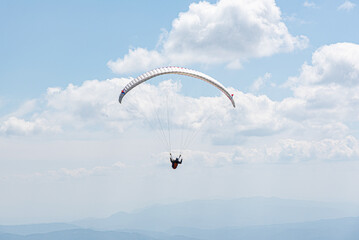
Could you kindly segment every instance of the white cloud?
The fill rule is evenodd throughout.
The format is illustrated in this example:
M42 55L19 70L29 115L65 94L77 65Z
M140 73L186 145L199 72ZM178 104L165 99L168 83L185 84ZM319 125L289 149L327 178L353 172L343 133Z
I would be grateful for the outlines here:
M113 72L119 73L132 72L138 70L140 66L143 69L147 69L151 68L155 66L160 66L168 63L168 59L160 53L155 50L149 51L143 48L136 48L138 49L129 50L129 53L122 59L119 58L117 61L108 61L108 65Z
M11 135L26 135L39 133L44 132L58 132L59 130L60 129L56 126L51 126L46 119L42 118L37 118L36 120L32 121L27 121L23 119L15 117L12 116L2 122L0 122L0 134Z
M334 161L343 160L356 160L359 156L359 142L354 136L348 136L342 139L323 139L318 141L314 141L289 139L282 139L276 142L258 147L238 147L233 157L233 161L238 163L253 162L270 162L274 163L279 162L289 162L312 161L321 161L330 160Z
M64 89L58 88L49 88L44 96L36 100L32 100L25 103L16 111L5 116L0 119L0 134L9 135L24 135L44 133L63 132L77 132L89 128L93 130L107 128L114 130L122 131L125 124L114 124L122 119L124 122L128 121L126 112L124 114L124 109L120 107L117 100L119 91L128 81L128 79L112 79L100 82L96 80L86 81L81 85L77 86L70 84Z
M313 8L317 7L315 6L317 5L313 2L307 1L306 0L303 4L304 7Z
M359 85L358 76L359 78L359 45L352 43L336 43L338 44L326 45L315 51L312 57L312 65L304 64L302 68L302 72L299 80L301 84L305 85L312 84L318 85L331 84L335 84L350 87L354 87Z
M347 0L337 8L339 9L337 10L344 10L349 11L353 9L353 8L357 5Z
M294 95L297 99L303 99L301 113L312 118L321 119L327 121L330 119L338 121L357 121L359 118L356 113L359 105L359 45L351 43L338 43L336 44L323 46L313 53L311 65L306 63L302 66L302 70L299 77L291 78L288 83L292 88Z
M82 85L78 86L70 84L64 89L49 88L45 96L46 102L46 106L39 115L49 118L53 124L61 126L61 129L75 129L92 128L94 127L99 129L104 128L116 129L122 131L123 124L113 124L114 122L126 119L126 114L123 114L123 108L121 108L117 100L120 90L128 81L128 79L111 79L109 80L101 81L93 80L85 81Z
M124 73L156 67L164 64L185 65L196 63L207 64L224 63L231 68L237 68L241 67L241 62L247 59L268 56L281 52L288 52L298 48L305 48L309 40L304 36L291 36L281 18L281 12L273 0L247 0L243 1L227 0L222 0L214 4L211 4L205 1L191 4L187 12L180 13L178 18L173 21L171 30L167 33L162 35L160 49L151 51L141 48L130 50L128 54L121 58L115 61L109 61L108 65L115 73Z
M251 87L250 86L251 91L257 92L258 91L263 87L265 86L265 85L271 77L271 73L265 73L265 75L260 77L255 80Z
M17 117L10 117L10 118L3 122L2 123L0 128L0 132L8 134L12 134L16 135L21 134L26 134L34 131L35 125L34 123L25 121L26 120L15 118Z

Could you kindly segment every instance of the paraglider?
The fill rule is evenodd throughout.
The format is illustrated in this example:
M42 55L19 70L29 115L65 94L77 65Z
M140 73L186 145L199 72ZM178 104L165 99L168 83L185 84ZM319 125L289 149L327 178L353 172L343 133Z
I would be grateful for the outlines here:
M182 159L180 154L179 157L175 159L173 159L171 152L170 154L170 161L172 165L172 168L175 169L177 168L178 164L182 164L183 159Z
M169 66L171 67L160 67L144 73L129 82L123 89L119 97L120 104L127 93L128 94L131 90L145 82L153 78L161 75L170 74L176 74L183 75L191 77L202 80L212 85L218 89L225 94L230 101L233 107L235 107L235 103L233 98L233 94L230 94L226 88L219 82L213 78L205 74L198 71L185 68L181 67ZM169 146L170 158L173 170L177 168L178 164L182 164L181 152L178 158L172 159L171 146ZM166 138L163 142L167 142L167 145L171 145L171 141L166 141ZM167 120L168 126L168 130L170 131L169 126L170 124L169 118ZM161 129L163 132L162 126L163 124L160 123ZM169 132L168 134L169 138L171 137ZM167 110L167 117L168 115L168 108ZM162 138L164 135L162 131Z

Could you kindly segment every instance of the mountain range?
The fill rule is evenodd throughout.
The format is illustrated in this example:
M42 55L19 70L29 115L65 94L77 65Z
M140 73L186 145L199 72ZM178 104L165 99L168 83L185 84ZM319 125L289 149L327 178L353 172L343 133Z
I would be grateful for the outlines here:
M162 240L166 239L175 240L194 240L235 239L272 240L290 239L294 240L313 239L337 240L337 239L359 240L359 206L350 204L330 203L257 197L228 200L201 200L163 205L157 205L134 211L129 213L121 212L116 213L106 218L92 219L86 219L68 223L49 223L22 225L0 226L0 240L58 240L62 239L71 240L78 240L82 239L91 240L133 239L152 240Z

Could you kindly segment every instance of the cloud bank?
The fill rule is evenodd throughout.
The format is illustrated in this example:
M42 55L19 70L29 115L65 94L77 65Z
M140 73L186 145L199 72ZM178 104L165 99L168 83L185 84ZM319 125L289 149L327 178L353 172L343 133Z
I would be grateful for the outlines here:
M2 117L0 121L0 134L4 137L15 136L27 136L43 134L61 136L68 134L82 135L87 137L89 133L94 134L114 134L118 136L124 132L139 129L144 134L160 129L157 120L158 115L176 116L169 119L170 123L174 130L183 129L190 131L202 128L200 139L204 139L220 153L221 146L232 146L232 153L221 154L217 159L227 158L226 163L257 162L265 161L270 162L297 161L314 159L319 160L353 160L359 157L358 135L355 126L359 120L357 112L359 105L359 45L351 43L339 43L320 47L313 53L311 63L304 63L298 76L290 78L285 85L293 92L293 96L277 101L271 99L264 95L256 95L232 89L237 106L234 110L227 98L223 95L195 98L181 94L181 82L170 80L162 81L159 85L143 84L126 95L123 104L119 104L117 100L119 92L130 79L116 78L103 81L94 80L86 81L81 85L77 86L70 84L65 88L49 88L42 98L27 102L15 112ZM260 89L268 75L258 79L253 88ZM214 159L209 165L217 166ZM167 103L171 106L170 113L167 109ZM204 154L202 159L207 159ZM173 99L172 103L167 101Z

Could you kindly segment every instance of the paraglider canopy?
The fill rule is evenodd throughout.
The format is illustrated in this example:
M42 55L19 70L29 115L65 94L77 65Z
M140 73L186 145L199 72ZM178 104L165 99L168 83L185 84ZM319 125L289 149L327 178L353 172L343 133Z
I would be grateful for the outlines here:
M233 106L234 107L235 107L235 103L233 99L233 94L230 94L226 88L220 83L218 81L207 75L198 71L180 67L170 66L172 67L163 67L154 69L143 74L134 79L124 87L119 97L119 102L121 103L124 96L135 87L144 82L150 79L160 75L169 74L178 74L192 77L203 80L204 81L214 86L225 94L231 102Z

